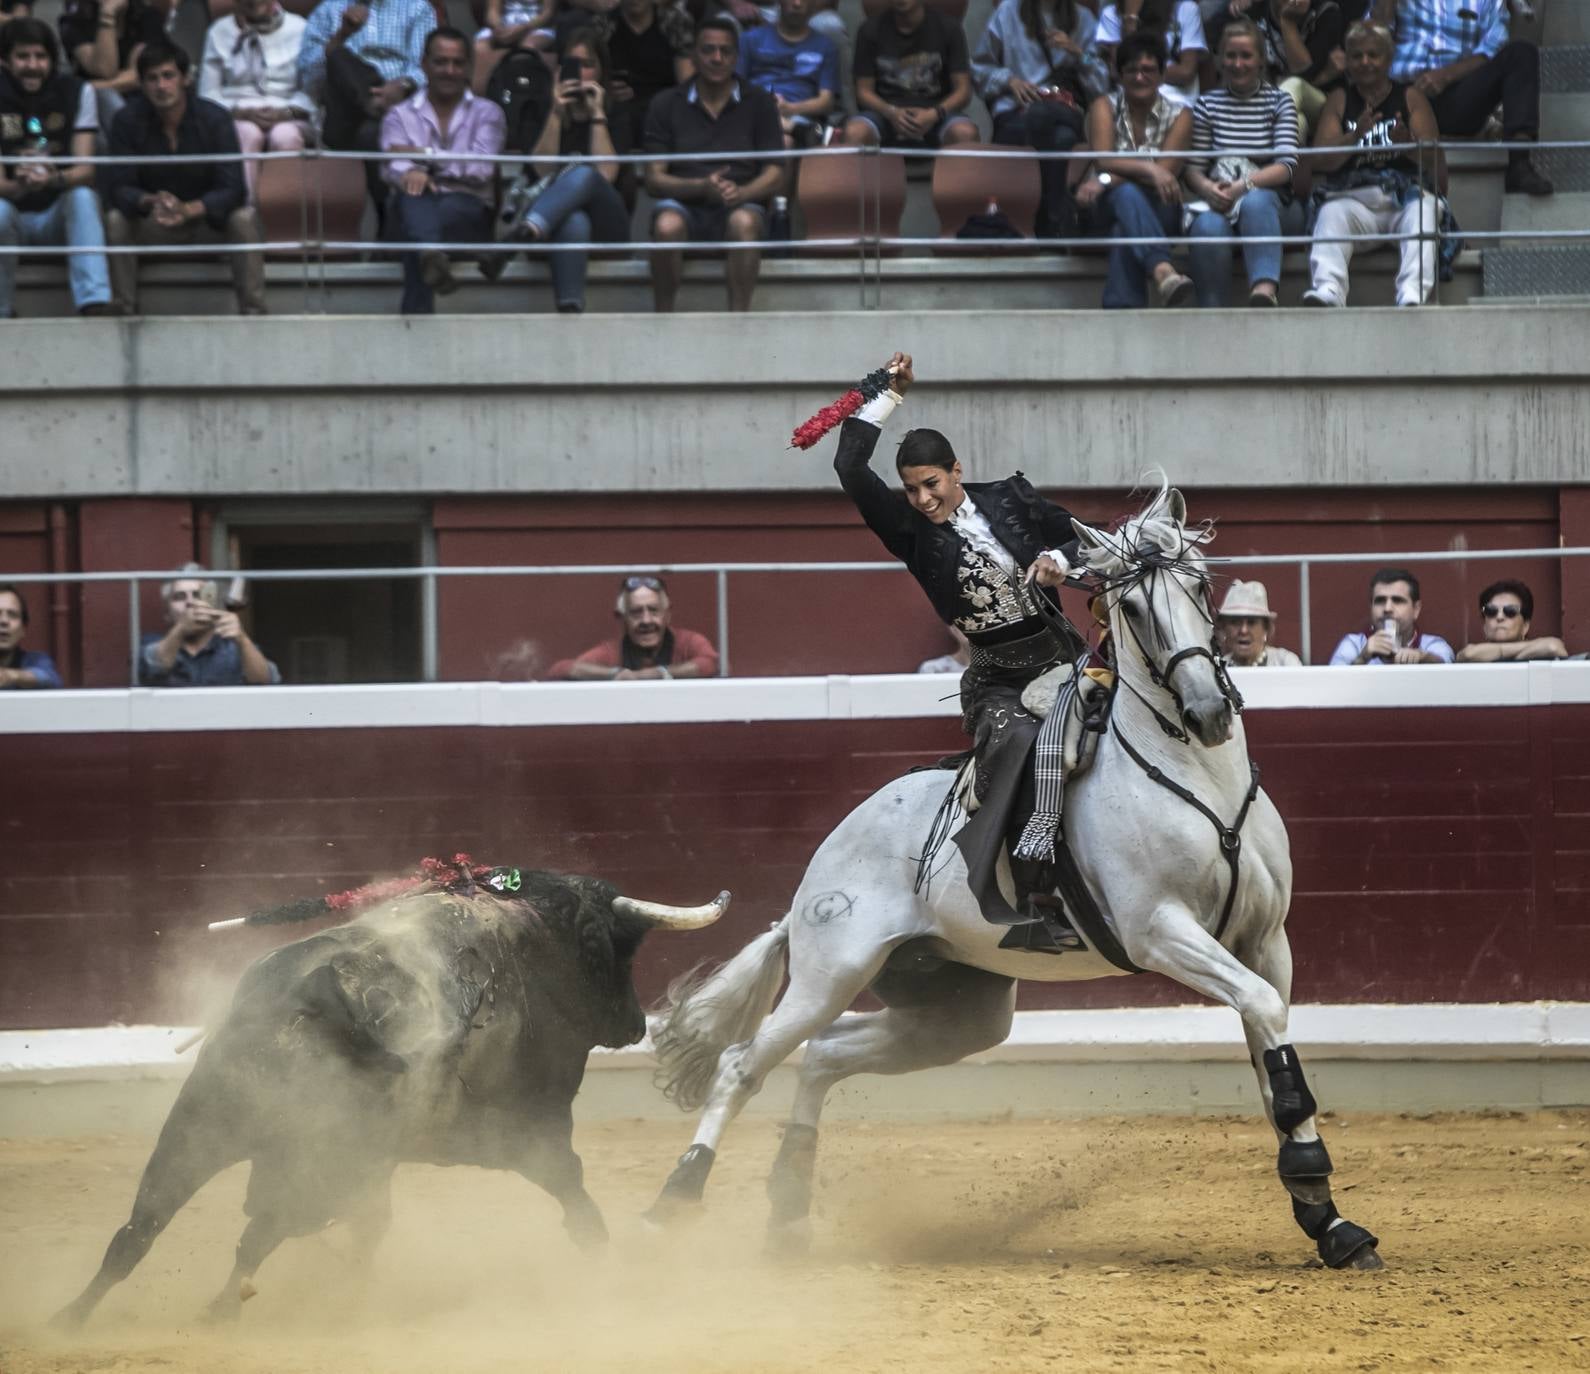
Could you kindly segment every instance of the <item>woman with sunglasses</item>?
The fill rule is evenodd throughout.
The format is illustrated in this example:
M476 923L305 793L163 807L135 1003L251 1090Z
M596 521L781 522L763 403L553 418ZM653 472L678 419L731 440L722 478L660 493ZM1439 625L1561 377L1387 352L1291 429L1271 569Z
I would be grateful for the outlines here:
M1530 631L1534 606L1532 590L1526 584L1515 579L1503 579L1491 584L1480 593L1479 601L1483 630L1483 642L1467 644L1457 655L1457 663L1483 663L1559 659L1568 657L1566 646L1560 638L1548 636L1532 639Z
M1055 592L1068 573L1077 543L1069 512L1043 498L1022 474L990 482L969 483L946 436L923 427L905 433L894 458L902 489L894 490L869 466L883 425L914 382L911 356L896 352L888 364L890 386L843 423L834 465L842 486L876 536L912 573L942 621L966 635L972 651L960 685L963 729L975 740L977 764L974 788L981 807L954 838L968 865L968 880L986 918L1005 925L1022 921L1000 895L994 875L1009 824L1017 820L1018 796L1040 723L1021 703L1023 688L1054 666L1073 661L1083 641L1063 619ZM1052 891L1048 872L1060 799L1041 796L1010 864L1020 895ZM1050 716L1058 732L1061 711Z
M616 146L609 120L609 103L603 85L606 75L605 50L593 29L578 29L570 35L563 51L560 78L553 89L553 105L531 154L532 166L538 157L575 156L593 159L582 163L538 164L536 170L550 177L518 225L518 236L533 243L622 243L629 238L629 215L617 187L620 163L602 160L630 150ZM569 248L546 253L558 313L579 315L585 310L586 250Z

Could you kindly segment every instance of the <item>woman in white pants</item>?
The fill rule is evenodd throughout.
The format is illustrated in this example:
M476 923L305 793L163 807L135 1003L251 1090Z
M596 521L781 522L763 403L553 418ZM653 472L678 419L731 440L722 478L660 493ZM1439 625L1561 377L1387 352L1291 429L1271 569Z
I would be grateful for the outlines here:
M1398 306L1421 306L1429 297L1437 278L1439 202L1424 184L1437 181L1442 165L1433 145L1422 168L1416 143L1434 144L1440 135L1428 99L1412 86L1394 82L1388 77L1394 42L1388 29L1362 20L1351 27L1346 39L1347 82L1330 95L1313 138L1315 147L1354 146L1351 152L1311 156L1314 173L1324 173L1324 201L1316 222L1310 263L1312 286L1302 297L1306 305L1330 307L1347 303L1349 265L1356 243L1326 241L1348 235L1398 234L1401 261L1395 284Z

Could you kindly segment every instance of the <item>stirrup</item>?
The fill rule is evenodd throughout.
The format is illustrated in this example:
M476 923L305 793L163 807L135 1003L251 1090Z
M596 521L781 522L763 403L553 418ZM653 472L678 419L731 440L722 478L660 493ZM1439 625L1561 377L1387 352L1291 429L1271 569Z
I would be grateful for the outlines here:
M1009 927L998 948L1045 954L1063 954L1086 951L1087 946L1080 936L1059 911L1047 910L1027 920Z

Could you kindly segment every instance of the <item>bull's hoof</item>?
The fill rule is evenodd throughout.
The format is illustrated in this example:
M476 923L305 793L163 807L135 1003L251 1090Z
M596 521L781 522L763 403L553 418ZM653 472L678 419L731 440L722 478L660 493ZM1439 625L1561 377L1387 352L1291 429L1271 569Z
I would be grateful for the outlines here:
M571 1207L564 1218L565 1230L575 1245L584 1252L600 1251L609 1242L609 1233L604 1220L594 1201L586 1198L584 1206Z
M1327 1267L1334 1269L1351 1269L1361 1271L1372 1271L1385 1268L1384 1263L1377 1251L1378 1238L1363 1228L1344 1220L1326 1231L1316 1243L1320 1257Z
M224 1291L204 1308L199 1317L199 1321L206 1325L234 1324L240 1319L242 1298L238 1291Z
M773 1261L786 1262L804 1258L809 1252L812 1240L812 1229L809 1217L793 1221L769 1225L763 1247L763 1256Z
M642 1222L652 1233L678 1229L700 1218L706 1209L700 1200L685 1199L670 1194L665 1190L642 1216Z
M92 1311L93 1305L80 1298L59 1311L49 1321L48 1325L51 1330L61 1334L77 1333L81 1329Z

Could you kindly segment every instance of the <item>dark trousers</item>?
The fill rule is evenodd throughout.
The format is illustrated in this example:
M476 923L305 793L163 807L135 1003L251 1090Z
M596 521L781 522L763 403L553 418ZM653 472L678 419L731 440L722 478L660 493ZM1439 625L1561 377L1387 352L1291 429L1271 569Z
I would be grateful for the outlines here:
M384 81L378 70L342 47L327 57L324 91L325 115L322 136L326 148L344 151L377 151L380 146L381 119L368 113L367 105L371 92ZM384 203L385 185L381 176L382 163L368 161L364 166L369 195L378 208Z
M1012 111L1003 112L994 119L992 135L994 143L1006 146L1027 146L1039 151L1069 151L1083 139L1081 119L1076 111L1060 102L1039 101ZM1075 207L1067 186L1070 162L1058 160L1040 161L1041 200L1036 229L1039 237L1069 237L1075 233L1076 221Z
M417 243L436 243L487 242L492 232L490 208L476 196L462 192L428 193L415 197L398 192L392 202L393 235L398 242ZM421 252L403 254L404 278L401 311L404 315L434 313L434 292L424 283L421 272Z
M1478 133L1498 103L1502 105L1504 138L1535 138L1539 127L1539 51L1535 44L1521 40L1509 42L1493 57L1437 95L1431 103L1440 133L1464 137Z
M1160 201L1154 193L1133 182L1122 180L1104 193L1096 203L1089 226L1094 233L1111 233L1113 237L1148 239L1179 234L1183 207ZM1115 246L1110 251L1102 304L1105 309L1145 308L1147 301L1147 278L1157 265L1170 261L1168 241L1143 244Z

